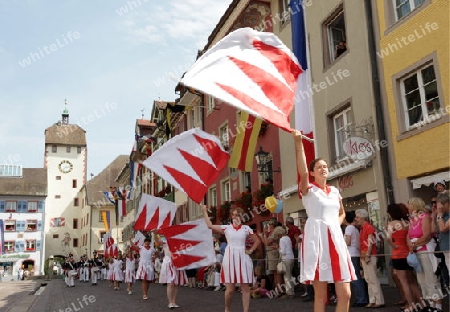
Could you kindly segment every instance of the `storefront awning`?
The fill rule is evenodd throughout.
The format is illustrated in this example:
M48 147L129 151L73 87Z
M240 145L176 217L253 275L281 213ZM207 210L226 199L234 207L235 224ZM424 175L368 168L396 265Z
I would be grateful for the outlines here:
M423 186L429 186L434 184L434 182L443 180L447 182L450 181L450 171L445 171L447 172L442 172L431 175L425 176L419 178L413 179L410 181L413 185L413 189L417 189L422 187Z

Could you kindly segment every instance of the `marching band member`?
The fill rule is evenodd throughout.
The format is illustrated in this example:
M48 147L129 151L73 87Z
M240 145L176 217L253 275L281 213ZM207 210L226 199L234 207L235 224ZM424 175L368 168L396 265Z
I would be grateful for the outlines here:
M80 281L87 282L85 283L89 282L89 270L90 272L89 266L89 262L87 256L88 255L83 255L82 259L81 263L82 262L80 270ZM82 280L81 278L82 276Z
M91 272L91 277L92 285L97 285L97 281L100 274L100 269L102 265L102 263L99 259L97 255L97 252L93 251L94 258L89 261L89 265Z
M101 262L102 262L101 267L101 271L100 280L106 280L107 278L107 265L106 258L104 257L102 257Z
M69 256L67 260L68 276L67 274L68 279L67 283L68 287L75 287L74 283L74 279L77 274L77 262L76 264L73 258L73 254L69 254Z

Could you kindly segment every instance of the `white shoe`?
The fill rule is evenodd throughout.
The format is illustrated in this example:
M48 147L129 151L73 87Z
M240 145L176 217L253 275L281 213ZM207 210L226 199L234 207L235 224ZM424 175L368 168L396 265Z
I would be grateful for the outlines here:
M133 293L130 291L128 291L128 295L131 295Z
M179 308L179 306L178 305L174 303L170 303L168 306L169 309Z
M214 290L215 291L220 291L221 290L221 286L217 286Z

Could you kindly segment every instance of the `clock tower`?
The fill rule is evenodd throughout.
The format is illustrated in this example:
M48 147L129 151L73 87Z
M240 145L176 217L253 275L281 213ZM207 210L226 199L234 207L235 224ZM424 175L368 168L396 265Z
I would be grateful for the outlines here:
M45 147L44 166L47 170L47 176L48 194L45 207L45 258L47 259L51 256L66 256L71 252L76 254L81 242L79 235L82 224L82 209L84 205L84 200L80 191L86 182L87 158L86 131L77 125L69 123L69 112L67 108L67 101L60 121L45 129Z

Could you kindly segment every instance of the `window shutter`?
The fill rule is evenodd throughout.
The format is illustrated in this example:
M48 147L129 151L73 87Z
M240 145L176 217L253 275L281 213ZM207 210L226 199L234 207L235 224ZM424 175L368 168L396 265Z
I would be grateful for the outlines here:
M39 201L38 204L38 212L43 212L45 206L45 202L43 201Z
M0 213L3 212L5 212L5 204L6 206L5 201L0 201Z
M18 201L18 207L17 212L21 213L26 212L27 212L27 202L25 201Z
M42 230L42 220L38 220L37 223L37 230L40 231Z
M15 244L15 250L16 252L20 252L20 242L16 241Z
M40 240L36 240L36 251L41 250L41 241Z
M22 220L20 220L16 222L16 230L19 231L25 231L26 225L26 221Z

